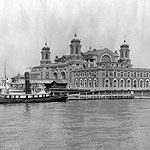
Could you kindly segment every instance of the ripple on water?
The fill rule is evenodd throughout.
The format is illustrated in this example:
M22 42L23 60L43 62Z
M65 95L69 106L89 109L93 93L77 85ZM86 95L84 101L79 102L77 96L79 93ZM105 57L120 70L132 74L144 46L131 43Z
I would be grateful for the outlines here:
M9 150L26 150L28 149L33 150L42 149L40 150L58 149L62 150L79 149L90 149L123 150L132 150L130 149L139 150L148 150L150 146L149 142L150 140L150 103L148 100L144 101L140 100L102 100L100 101L72 101L65 103L48 103L30 104L0 105L0 149Z

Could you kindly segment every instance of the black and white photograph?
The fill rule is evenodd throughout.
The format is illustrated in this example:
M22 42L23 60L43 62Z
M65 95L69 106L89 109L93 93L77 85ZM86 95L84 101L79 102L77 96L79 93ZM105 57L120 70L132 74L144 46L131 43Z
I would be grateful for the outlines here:
M150 1L146 0L0 0L0 150L150 150Z

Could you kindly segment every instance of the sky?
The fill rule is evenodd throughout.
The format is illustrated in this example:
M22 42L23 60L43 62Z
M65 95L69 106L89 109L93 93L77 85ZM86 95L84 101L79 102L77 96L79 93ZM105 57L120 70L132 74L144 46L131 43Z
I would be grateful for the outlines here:
M60 57L65 54L66 55L70 53L69 45L74 36L75 28L82 45L82 51L84 52L88 50L90 46L97 49L107 48L114 51L119 49L124 40L124 35L126 41L130 47L130 57L134 67L139 67L150 68L150 1L146 0L0 0L0 76L4 76L4 62L7 62L7 76L11 77L19 73L23 74L26 68L40 65L41 55L41 51L46 41L51 51L51 60L53 61L56 55Z

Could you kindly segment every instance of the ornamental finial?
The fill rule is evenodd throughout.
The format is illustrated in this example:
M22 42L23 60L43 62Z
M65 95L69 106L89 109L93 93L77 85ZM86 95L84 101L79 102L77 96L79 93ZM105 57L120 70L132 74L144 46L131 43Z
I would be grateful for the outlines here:
M75 32L74 37L77 37L76 30L75 28Z
M124 44L126 42L125 38L125 34L124 37Z

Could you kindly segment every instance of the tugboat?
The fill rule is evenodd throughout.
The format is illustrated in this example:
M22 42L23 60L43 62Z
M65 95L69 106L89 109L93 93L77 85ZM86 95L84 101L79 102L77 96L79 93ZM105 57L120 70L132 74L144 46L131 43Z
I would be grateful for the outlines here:
M54 95L50 93L52 92L46 93L44 90L39 93L36 93L32 94L31 91L29 77L29 72L25 72L25 91L15 90L14 91L7 87L5 83L5 86L1 86L0 91L1 91L0 96L0 104L9 103L31 103L48 102L66 102L67 100L67 95Z

